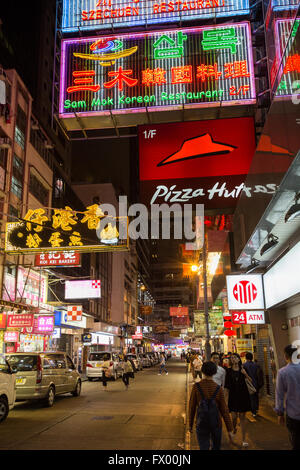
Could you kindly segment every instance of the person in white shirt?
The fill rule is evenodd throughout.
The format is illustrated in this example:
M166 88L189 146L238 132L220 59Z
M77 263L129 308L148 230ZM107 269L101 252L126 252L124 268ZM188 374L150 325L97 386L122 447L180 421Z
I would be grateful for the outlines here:
M219 353L215 352L211 354L211 361L215 363L217 367L217 373L212 377L214 382L215 382L220 386L224 388L225 382L226 372L224 368L220 366L220 357Z
M202 365L203 365L202 361L198 355L197 355L195 359L193 360L194 374L194 379L195 381L198 375L201 380L202 377L202 372L201 374Z

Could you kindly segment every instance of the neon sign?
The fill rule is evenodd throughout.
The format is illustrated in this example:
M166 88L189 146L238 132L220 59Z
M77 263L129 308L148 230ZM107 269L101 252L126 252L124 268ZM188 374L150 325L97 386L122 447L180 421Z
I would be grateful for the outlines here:
M62 32L72 32L87 31L120 27L165 23L203 19L237 16L249 14L250 10L249 5L249 0L180 0L172 1L150 0L63 0Z
M300 24L300 17L295 20L277 20L275 24L276 57L274 63L274 70L280 70L281 80L277 88L276 97L283 96L290 96L299 93L300 81L300 56L296 41L295 40ZM279 66L282 56L282 62L279 68ZM275 77L272 78L274 82Z
M59 111L61 118L74 117L74 112L84 117L131 110L145 112L145 106L157 110L184 105L196 107L218 105L245 104L253 104L255 100L255 88L251 47L250 24L246 22L227 26L190 28L179 30L143 33L97 38L67 39L62 42L62 56ZM116 48L118 52L110 52Z
M87 249L90 251L107 251L122 250L127 251L128 247L128 239L122 240L119 237L120 230L127 230L127 217L106 217L97 204L88 206L84 212L78 212L67 206L63 209L51 209L50 216L46 215L45 209L41 209L29 210L22 220L18 222L10 222L6 224L6 230L5 251L9 253L38 253L58 251L84 251Z

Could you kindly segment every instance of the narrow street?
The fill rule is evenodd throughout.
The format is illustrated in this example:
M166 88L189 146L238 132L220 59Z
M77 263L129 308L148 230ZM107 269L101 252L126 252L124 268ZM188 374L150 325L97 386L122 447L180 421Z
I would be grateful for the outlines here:
M81 397L77 398L67 395L57 397L53 408L45 408L41 403L18 402L6 421L0 428L0 449L11 450L164 450L180 451L185 450L198 451L195 428L190 438L184 423L184 415L186 411L186 387L188 387L188 397L192 386L191 374L186 372L186 364L172 357L166 365L170 374L158 376L158 366L138 372L127 391L121 379L116 382L109 382L107 392L100 381L83 381ZM286 428L277 425L277 419L268 401L264 398L261 403L259 416L255 420L248 414L248 422L249 450L290 450ZM227 432L223 429L222 450L241 450L240 426L235 438L236 445L230 445L227 436Z
M183 444L185 431L184 422L186 383L185 365L172 358L168 363L169 374L158 376L158 366L138 372L127 391L121 379L115 382L109 382L106 392L100 381L88 382L83 382L81 396L77 398L68 395L57 397L54 406L50 408L44 408L41 403L18 402L4 424L0 426L0 449L13 450L120 450L132 449L137 450L183 450L177 444Z

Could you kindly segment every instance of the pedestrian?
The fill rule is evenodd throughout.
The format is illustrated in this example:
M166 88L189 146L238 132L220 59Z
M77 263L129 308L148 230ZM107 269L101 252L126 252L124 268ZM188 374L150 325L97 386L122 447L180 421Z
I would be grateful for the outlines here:
M190 358L190 370L192 374L193 380L195 380L195 374L194 363L193 363L196 357L195 353L193 352L192 351Z
M289 436L293 451L294 450L300 450L300 365L299 360L297 357L297 348L289 345L284 348L284 354L287 365L278 371L276 385L276 405L275 410L278 416L278 423L283 426L285 422L289 432ZM286 419L284 416L286 413Z
M225 383L226 372L224 368L220 366L221 361L219 353L215 352L213 352L211 356L211 360L217 367L217 371L215 375L213 376L213 380L224 389Z
M259 409L259 388L261 388L263 384L260 383L259 370L259 365L254 362L253 361L253 355L251 352L247 352L245 358L246 356L246 361L243 366L245 369L248 375L251 377L253 386L256 388L256 392L250 395L251 407L251 409L253 417L256 417L257 414Z
M164 355L162 354L161 353L160 360L160 369L158 375L161 375L163 370L164 372L165 370L166 375L168 375L168 372L165 366L166 364L166 360Z
M194 418L197 410L196 428L197 438L200 450L209 450L212 440L212 450L220 450L222 435L222 425L221 416L222 416L229 434L230 441L233 442L233 424L225 401L223 389L213 381L213 377L216 373L217 367L212 361L204 362L201 370L203 379L193 386L189 402L189 429L192 433Z
M102 365L102 384L105 390L106 388L107 390L107 378L108 380L111 376L110 355L107 355L105 356L104 357L104 361Z
M202 365L203 365L202 361L199 356L200 355L196 355L195 359L193 360L194 376L195 381L198 375L201 380L202 377L202 372L201 374Z
M129 379L130 377L134 377L134 373L132 365L127 356L125 356L123 364L123 372L122 379L125 386L128 391L129 383Z
M248 443L246 440L246 412L251 410L250 396L246 381L247 378L251 384L252 381L243 367L240 357L237 353L233 353L230 357L230 366L226 369L225 389L227 389L226 396L228 395L228 408L232 415L234 434L237 432L237 420L239 416L242 435L242 447L248 447Z

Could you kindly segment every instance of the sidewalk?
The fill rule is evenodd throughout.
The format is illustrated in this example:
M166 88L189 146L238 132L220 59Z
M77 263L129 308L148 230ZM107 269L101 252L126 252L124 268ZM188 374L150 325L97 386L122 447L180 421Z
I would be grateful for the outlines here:
M267 397L261 397L260 402L259 415L254 419L251 413L247 413L247 440L249 447L245 450L291 450L288 435L286 427L282 427L277 424L277 416L273 410L270 402ZM193 386L193 380L192 375L187 368L186 375L187 404L186 409L186 429L185 450L199 450L194 423L192 435L188 432L189 422L188 408L190 394ZM237 426L237 433L235 436L235 445L232 445L229 441L226 428L223 422L222 443L221 450L244 450L241 445L242 443L242 438L240 426Z

